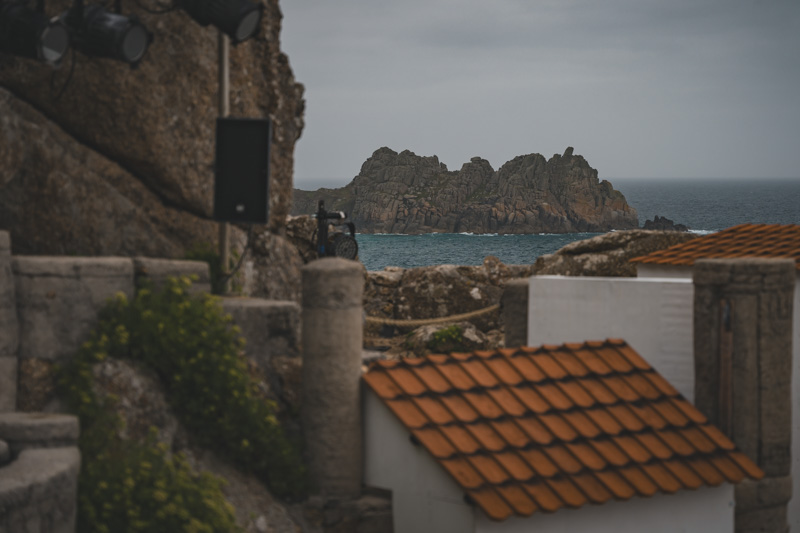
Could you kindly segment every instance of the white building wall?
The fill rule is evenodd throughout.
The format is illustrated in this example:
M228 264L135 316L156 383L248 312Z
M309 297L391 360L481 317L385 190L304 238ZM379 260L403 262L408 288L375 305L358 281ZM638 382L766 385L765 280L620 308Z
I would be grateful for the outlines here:
M493 522L480 513L476 513L476 533L677 533L732 533L734 529L734 501L733 486L727 483L717 487L706 487L696 490L683 490L671 495L657 494L649 498L638 497L627 501L611 501L601 505L586 505L577 509L563 509L551 514L539 513L527 518L512 517L503 522Z
M423 447L412 444L409 432L373 392L365 387L364 392L364 442L365 458L364 481L367 485L391 490L394 522L394 533L471 533L475 530L473 508L464 501L464 492L449 475L430 455Z
M622 338L691 402L694 398L693 324L693 308L694 288L690 279L666 279L536 276L531 278L529 286L528 345L555 344L612 338Z

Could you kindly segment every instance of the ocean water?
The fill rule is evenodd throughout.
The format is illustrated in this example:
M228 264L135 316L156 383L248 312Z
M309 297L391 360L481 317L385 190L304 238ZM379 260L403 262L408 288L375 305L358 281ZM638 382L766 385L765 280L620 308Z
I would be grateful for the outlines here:
M688 226L694 232L705 234L743 223L765 223L800 224L800 179L753 179L610 179L615 188L624 194L629 204L638 210L640 225L658 215ZM500 235L492 234L435 234L417 235L361 234L357 236L360 258L368 270L380 270L387 266L397 266L406 268L442 264L475 265L482 264L484 257L494 254L507 264L532 264L538 256L552 253L571 242L592 237L592 233L565 234Z

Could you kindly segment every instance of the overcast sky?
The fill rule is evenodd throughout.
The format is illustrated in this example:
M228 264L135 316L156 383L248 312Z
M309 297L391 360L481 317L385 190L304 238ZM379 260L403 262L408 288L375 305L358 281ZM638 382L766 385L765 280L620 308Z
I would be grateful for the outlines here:
M452 171L479 155L496 169L514 156L537 152L549 157L572 145L604 178L649 177L800 177L800 0L336 0L282 0L283 21L282 44L298 81L306 85L306 126L295 152L295 187L344 186L359 172L362 163L380 146L438 156Z

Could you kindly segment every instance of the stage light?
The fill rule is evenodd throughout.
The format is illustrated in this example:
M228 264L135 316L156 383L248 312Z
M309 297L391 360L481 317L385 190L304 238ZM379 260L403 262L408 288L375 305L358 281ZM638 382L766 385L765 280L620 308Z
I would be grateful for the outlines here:
M0 3L0 50L16 55L37 59L57 67L70 47L70 40L67 28L56 18L50 19L42 13L31 8L21 1L10 1Z
M129 17L110 12L98 5L83 7L82 2L77 2L75 6L64 15L63 19L71 32L75 48L88 56L113 58L128 63L135 68L143 58L153 38L152 33L134 16Z
M247 0L179 0L179 7L188 13L195 21L204 26L211 24L229 36L233 44L237 44L252 37L258 32L263 12L263 5L259 3L254 3Z

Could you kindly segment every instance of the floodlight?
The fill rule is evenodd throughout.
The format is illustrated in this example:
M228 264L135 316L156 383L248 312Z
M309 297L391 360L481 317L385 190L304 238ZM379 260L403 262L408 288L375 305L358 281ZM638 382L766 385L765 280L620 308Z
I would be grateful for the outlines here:
M27 6L24 2L17 0L0 3L0 50L13 54L25 57L34 58L54 66L59 64L68 50L70 43L68 29L56 18L50 19L42 13Z
M179 7L188 13L195 21L204 26L211 24L229 36L233 44L237 44L252 37L258 32L264 8L261 3L255 3L248 0L179 0Z
M92 5L84 8L82 2L78 2L63 18L72 33L75 48L88 56L105 57L119 60L128 63L133 67L138 66L153 39L152 33L134 16L129 17L111 12L98 5Z

